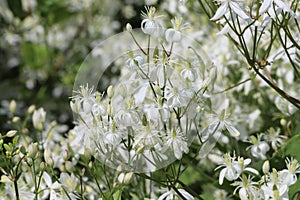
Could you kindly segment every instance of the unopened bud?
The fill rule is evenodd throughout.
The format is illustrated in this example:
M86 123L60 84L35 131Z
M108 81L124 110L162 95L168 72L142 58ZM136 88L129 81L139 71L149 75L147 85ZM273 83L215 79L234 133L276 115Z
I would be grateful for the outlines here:
M267 160L263 163L262 170L264 174L268 174L270 169L270 165L269 160Z
M88 165L90 169L91 168L93 167L93 162L91 160Z
M122 172L122 165L119 165L116 170L119 172Z
M128 184L132 182L134 175L134 173L133 172L129 172L125 174L123 181L124 184Z
M46 148L44 152L44 157L46 164L52 167L54 163L53 158L52 160L51 150L48 148Z
M41 162L40 165L40 169L41 171L45 169L46 165L45 162Z
M162 92L161 88L157 85L154 85L153 88L156 94L160 96L162 96Z
M11 130L6 133L6 137L14 137L17 132L16 130Z
M38 150L38 146L37 145L39 144L35 143L31 143L28 147L28 157L33 158L35 158L37 154Z
M114 94L114 87L111 85L110 85L107 90L107 94L108 98L112 98Z
M282 118L280 121L280 124L283 126L285 126L287 123L286 119Z
M136 154L139 154L143 152L145 147L143 144L142 146L138 147L137 151L136 149Z
M82 176L84 176L86 169L87 168L82 168L81 173Z
M28 114L32 114L35 110L35 105L31 105L28 109L28 111L27 109Z
M132 31L132 27L130 23L127 23L126 26L126 30L130 32Z
M14 100L12 100L9 105L9 109L10 113L15 114L17 106L16 101Z
M72 172L74 171L74 166L72 162L70 161L66 161L65 163L65 167L67 171L71 173Z
M19 122L20 121L20 117L16 116L15 115L12 119L12 122L15 123Z
M64 150L62 155L64 160L67 161L69 158L69 152L66 150Z

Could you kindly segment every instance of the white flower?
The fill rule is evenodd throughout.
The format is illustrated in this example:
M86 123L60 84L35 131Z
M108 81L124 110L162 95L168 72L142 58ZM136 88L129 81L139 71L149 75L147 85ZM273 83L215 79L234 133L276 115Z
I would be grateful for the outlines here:
M209 126L214 130L216 129L219 130L225 129L229 132L231 136L236 137L240 135L240 132L234 127L229 119L229 113L224 109L218 114L213 114L211 117L211 121Z
M165 189L167 191L161 195L158 199L159 200L170 200L179 199L177 198L181 199L179 195L172 189L171 190ZM186 191L183 189L178 189L178 193L179 191L181 195L187 200L194 200L194 197Z
M195 69L183 69L181 72L181 76L186 80L193 82L198 78L197 73Z
M187 139L180 130L173 127L172 131L168 135L166 138L166 146L170 148L171 148L174 153L174 154L177 159L181 159L183 153L188 153L189 151L188 145L187 143Z
M32 118L33 124L36 129L41 130L44 128L44 124L46 116L46 113L43 108L39 108L39 109L34 111Z
M259 174L258 171L252 168L246 166L249 165L251 163L251 159L247 158L247 159L242 158L244 157L238 157L238 161L234 160L237 158L235 156L231 157L229 153L226 153L223 158L223 163L214 170L216 170L222 167L226 167L225 168L221 170L219 178L219 184L222 185L223 183L224 177L228 180L230 181L235 180L239 177L241 173L246 171L257 175Z
M186 106L193 96L193 93L187 88L181 89L177 88L179 87L173 86L173 88L169 87L166 88L167 93L166 91L167 105L171 108L182 107Z
M253 144L246 148L246 150L250 149L251 150L251 154L255 157L264 160L266 159L266 154L270 149L269 145L265 141L261 141L262 134L261 136L261 134L256 137L254 136L250 136L250 138L249 142Z
M72 107L73 112L78 113L78 114L82 112L87 114L88 113L92 110L92 107L95 101L95 95L97 95L93 92L93 88L89 88L89 87L87 84L84 88L84 86L80 86L80 90L79 91L75 91L76 95L72 97L72 100L75 102L71 104L71 109Z
M160 23L156 18L155 15L156 10L155 7L149 7L151 8L147 8L147 14L143 13L143 16L147 19L142 20L141 27L142 31L146 34L151 35L155 37L158 37L162 35L163 31L162 25Z
M237 14L239 16L243 19L248 19L250 18L238 4L238 2L242 2L244 0L221 0L222 4L221 5L217 10L215 14L211 19L213 21L214 21L218 20L226 14L230 12L230 8L231 9L233 13Z
M144 58L142 56L138 55L138 56L133 57L135 58L129 58L127 61L127 65L129 69L138 69L144 62Z
M43 177L44 180L47 186L47 190L48 190L50 194L49 198L50 200L54 200L58 199L57 200L61 199L61 195L60 192L61 188L61 184L60 184L56 181L53 183L50 175L46 172L44 172Z
M289 8L291 7L282 1L280 0L263 0L263 2L259 10L259 15L261 15L266 12L270 9L274 9L272 7L273 2L275 4L281 9L286 12L290 12L293 13L291 9Z
M182 24L182 19L180 18L176 18L175 16L175 19L171 20L172 24L173 24L173 28L170 28L166 30L165 35L167 41L171 43L172 42L177 42L181 41L182 36L181 35L181 30L185 28L187 26L183 25Z
M231 185L236 186L237 186L235 190L234 191L234 195L238 189L239 191L239 196L241 200L248 200L257 199L261 199L261 194L257 186L257 182L253 182L251 177L250 176L246 177L244 174L241 178L241 181L236 181Z
M280 179L282 180L283 184L285 184L289 186L295 183L296 183L297 179L297 173L300 173L300 165L296 159L292 158L291 159L291 160L288 158L286 159L287 169L282 169L284 170L280 171Z
M263 191L265 199L271 199L278 200L276 199L284 200L288 200L288 187L287 185L282 183L282 181L280 177L280 172L277 172L276 169L273 169L269 176L264 176L261 180L265 182L267 179L267 182L261 186L261 190Z
M280 135L280 129L275 130L273 127L271 127L264 136L265 140L271 143L271 147L276 151L277 151L279 146L280 148L284 143L284 141L288 138L284 135Z
M236 161L235 160L235 156L231 157L229 153L226 153L223 158L223 163L214 170L218 170L220 168L225 167L225 168L221 170L219 177L219 184L221 185L223 184L224 176L227 180L231 181L236 180L240 175L242 171L241 165Z

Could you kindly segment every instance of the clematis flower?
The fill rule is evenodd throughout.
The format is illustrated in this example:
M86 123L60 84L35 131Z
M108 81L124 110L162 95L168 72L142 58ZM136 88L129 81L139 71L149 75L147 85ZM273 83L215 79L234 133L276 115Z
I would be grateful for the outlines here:
M257 158L264 160L266 159L266 154L270 149L270 148L267 142L263 141L261 141L262 136L261 134L256 137L254 136L250 136L250 140L249 142L253 144L246 148L246 150L250 149L252 155Z
M182 19L180 18L176 18L175 16L175 19L171 20L172 25L173 23L173 28L170 28L166 30L165 35L167 41L170 42L178 42L180 41L182 37L181 36L181 29L182 31L185 27L186 29L186 25L183 25L182 23Z
M174 154L177 159L181 159L183 153L188 153L189 151L188 145L187 143L187 139L180 130L173 127L172 131L166 138L166 146L170 148L174 151Z
M231 9L232 11L232 12L236 14L243 19L248 19L250 18L239 5L238 3L244 1L242 0L220 0L222 3L220 7L217 10L215 14L211 19L213 21L219 20L222 17L226 14L230 12Z
M262 193L261 193L256 185L259 183L252 181L252 177L248 176L247 178L244 174L241 178L241 181L236 181L231 185L236 186L237 186L235 190L234 191L234 195L238 189L239 196L241 200L259 199L262 199Z
M230 181L236 180L240 175L242 171L242 169L240 165L239 165L237 161L235 161L236 158L233 154L233 158L229 153L226 153L223 158L223 163L214 170L217 170L223 167L224 167L221 171L219 177L219 184L222 185L223 183L224 178L225 178Z
M39 108L38 110L35 110L32 117L33 125L36 129L41 130L43 129L46 116L46 113L43 108Z
M286 12L291 12L289 13L293 14L292 10L289 8L291 7L282 1L280 0L264 0L259 10L259 15L263 15L262 14L267 12L271 7L272 9L272 5L273 3L277 5L278 7L279 8Z
M141 66L144 62L144 58L142 56L138 55L138 56L133 57L135 58L129 58L127 61L127 65L129 69L136 69Z
M277 151L279 147L283 145L285 140L288 138L284 135L280 135L280 129L276 129L276 130L272 127L271 127L264 136L265 140L272 144L271 145L271 146L273 150Z
M288 187L287 185L282 183L282 181L280 177L280 172L277 172L277 170L273 168L273 171L264 179L268 180L266 183L261 186L261 190L263 191L265 199L275 199L288 200Z
M292 158L291 157L291 161L288 157L286 160L287 169L282 169L284 170L280 171L280 178L281 178L283 183L289 186L295 183L296 183L297 179L297 174L300 173L300 165L296 159Z
M219 178L219 184L222 185L223 183L224 178L225 178L230 181L236 180L241 174L241 173L245 171L250 172L257 175L260 173L258 171L250 167L246 167L251 163L251 159L248 159L250 158L245 159L242 157L238 157L238 159L236 162L236 158L234 154L232 157L229 153L226 153L223 158L223 163L214 170L218 170L220 168L225 167L225 168L221 170Z
M160 23L155 15L156 10L155 7L151 7L149 8L145 8L147 9L147 13L143 13L143 17L146 19L142 20L141 27L142 30L145 34L154 36L155 37L159 37L162 35L163 31L162 25Z

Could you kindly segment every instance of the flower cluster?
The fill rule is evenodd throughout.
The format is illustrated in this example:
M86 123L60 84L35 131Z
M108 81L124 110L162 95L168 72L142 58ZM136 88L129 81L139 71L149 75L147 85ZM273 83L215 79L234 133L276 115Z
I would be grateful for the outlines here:
M236 188L233 193L234 194L238 191L239 196L241 200L256 199L288 199L289 186L293 185L297 180L296 174L300 172L300 165L297 160L286 158L286 165L287 169L277 171L274 167L270 173L270 165L268 159L264 164L262 170L264 174L259 181L253 181L254 178L259 175L259 172L252 168L246 166L250 164L251 159L247 158L247 159L240 157L236 160L235 156L231 157L230 154L225 154L223 158L223 162L216 170L220 168L224 167L221 171L219 177L219 184L223 184L224 177L233 184L230 184ZM245 174L251 172L247 175ZM241 179L238 181L236 180Z

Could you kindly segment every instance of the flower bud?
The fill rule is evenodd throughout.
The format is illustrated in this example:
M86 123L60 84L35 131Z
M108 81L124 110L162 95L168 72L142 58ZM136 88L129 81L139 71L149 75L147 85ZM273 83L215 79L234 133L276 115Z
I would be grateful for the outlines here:
M14 137L17 132L16 130L11 130L6 133L6 137Z
M114 87L111 85L110 85L107 90L107 94L108 98L112 98L114 94Z
M46 148L44 152L44 158L47 165L52 166L53 166L54 160L53 162L51 150L48 148Z
M287 123L286 119L282 118L280 121L280 124L283 126L285 126Z
M9 110L11 114L15 114L17 106L16 101L14 100L12 100L9 105Z
M132 27L130 23L127 23L126 26L126 30L130 32L132 31Z
M91 168L93 167L93 162L91 160L88 165L90 169Z
M44 128L44 124L46 116L46 113L43 108L39 108L39 109L34 111L32 118L33 123L34 127L38 130L42 130Z
M66 161L69 159L69 152L66 150L64 150L62 154L63 159Z
M119 172L122 172L122 165L119 165L116 170Z
M67 171L71 173L72 172L73 172L75 168L74 167L73 163L70 161L66 161L65 163L65 167Z
M12 119L12 122L15 123L19 122L20 121L20 117L16 116L15 115Z
M42 172L45 168L46 167L45 162L41 162L40 165L40 169Z
M136 149L136 154L139 154L143 152L145 147L143 144L142 146L138 147L137 151Z
M133 172L129 172L125 174L123 181L124 184L130 184L132 181L134 177L134 173Z
M162 96L162 92L161 88L157 85L154 85L153 88L156 94L160 96Z
M37 143L31 143L28 147L28 157L33 158L35 158L37 154L38 150L38 148Z
M268 174L270 169L270 165L269 160L267 160L263 163L262 170L264 174Z
M28 111L27 109L28 114L32 114L35 110L35 105L31 105L28 109Z

